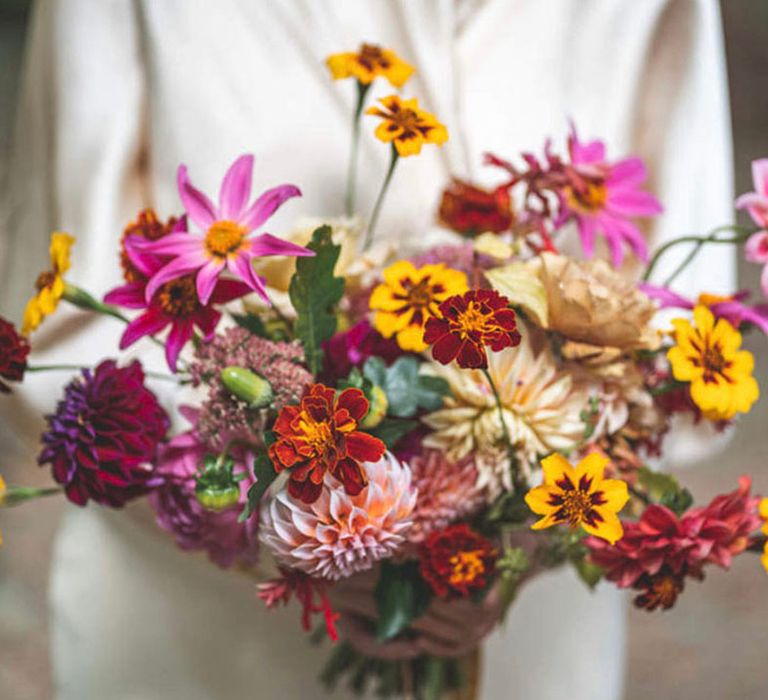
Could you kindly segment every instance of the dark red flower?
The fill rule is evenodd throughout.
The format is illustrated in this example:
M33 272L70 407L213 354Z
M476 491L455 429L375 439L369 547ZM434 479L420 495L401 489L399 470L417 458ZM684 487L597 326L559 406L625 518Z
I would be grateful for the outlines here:
M50 464L54 479L65 487L66 496L76 505L85 505L90 499L107 506L120 507L130 500L147 492L162 482L152 466L159 442L163 439L170 425L168 416L159 404L155 395L144 386L144 373L138 361L120 369L112 359L98 365L93 371L85 370L66 387L64 397L59 403L55 414L47 416L48 428L42 435L43 449L37 460L40 465Z
M121 239L121 247L120 260L124 278L126 282L133 282L145 279L145 272L136 267L126 248L126 242L132 237L138 237L150 241L154 241L174 231L181 221L175 217L171 217L164 223L159 220L153 209L148 208L139 212L135 221L130 222L124 230Z
M420 572L422 577L429 585L435 594L440 597L467 597L472 591L484 588L494 572L497 552L491 543L464 523L459 523L432 533L421 546Z
M369 409L369 403L362 391L354 388L345 389L336 397L335 390L321 384L313 384L306 392L299 405L284 406L273 427L278 440L269 447L269 456L277 472L290 469L289 494L307 503L313 503L320 495L325 474L329 472L343 484L347 494L355 496L367 485L367 479L361 462L377 462L387 449L382 441L357 429Z
M27 366L27 357L30 351L30 347L26 338L17 332L13 324L0 317L0 393L10 393L11 389L3 380L21 382Z
M473 235L485 232L501 233L510 229L514 221L509 191L506 186L489 191L460 180L456 178L449 187L444 190L439 209L439 218L445 226L463 235Z
M685 576L681 573L676 574L664 566L658 573L652 576L645 574L637 581L634 587L642 592L634 600L635 606L649 611L653 611L660 607L664 610L670 609L676 602L679 595L683 592L685 584Z
M332 383L339 379L347 377L353 368L362 366L367 359L372 356L381 357L388 365L404 354L394 338L385 339L379 332L375 330L368 320L364 319L345 331L336 334L323 345L324 351L324 359L323 378Z
M477 289L448 298L439 307L441 317L431 317L425 325L424 342L432 346L432 357L444 365L455 359L461 368L487 368L488 364L485 346L489 346L494 351L518 345L521 339L517 329L515 312L509 306L509 300L492 290Z

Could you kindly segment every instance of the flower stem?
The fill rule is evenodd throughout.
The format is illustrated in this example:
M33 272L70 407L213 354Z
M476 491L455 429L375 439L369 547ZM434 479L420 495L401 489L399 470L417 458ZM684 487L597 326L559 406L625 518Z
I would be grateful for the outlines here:
M19 505L27 501L49 496L63 494L64 492L61 487L35 488L36 487L10 487L0 495L0 507L11 507Z
M64 371L80 371L92 368L88 366L75 364L45 364L41 365L27 365L25 372ZM151 378L177 382L178 380L173 376L162 373L144 370L146 376Z
M367 250L373 242L375 229L379 216L382 205L399 158L399 154L393 144L390 164L381 189L377 198L369 223L362 251Z
M696 256L704 245L708 243L729 244L737 245L746 241L753 231L739 226L726 225L715 228L708 234L704 236L683 236L669 241L660 247L653 255L646 269L642 279L648 281L659 260L670 249L682 243L694 243L695 245L683 261L664 282L664 286L671 284ZM736 236L725 239L718 238L718 234L729 231L734 232Z
M353 216L355 209L356 179L360 132L360 119L364 105L366 96L371 84L364 84L358 81L357 84L357 103L353 114L350 156L349 160L345 201L345 212L348 217Z
M507 424L504 415L503 405L497 388L488 370L484 368L482 371L492 391L495 401L502 429L503 438L507 449L510 466L512 473L512 479L515 491L519 493L528 489L527 480L521 471L511 442L511 438Z

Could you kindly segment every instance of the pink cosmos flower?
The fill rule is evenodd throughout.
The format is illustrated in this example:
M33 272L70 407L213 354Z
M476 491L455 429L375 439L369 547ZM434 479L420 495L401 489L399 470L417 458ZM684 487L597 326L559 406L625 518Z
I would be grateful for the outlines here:
M200 302L193 276L188 274L168 280L162 284L148 298L146 291L151 278L164 268L167 258L140 251L134 243L141 241L140 237L127 237L124 250L135 272L136 279L114 289L104 297L104 302L131 309L143 309L143 313L128 324L121 338L120 348L125 349L145 336L157 334L170 325L171 329L165 344L166 359L171 371L176 371L178 357L183 347L193 336L196 326L206 339L212 335L222 315L210 305L204 305ZM213 304L225 303L249 293L250 289L246 284L235 280L214 280L209 301Z
M631 219L658 215L663 209L655 197L641 188L647 177L647 171L641 159L633 157L611 163L606 160L605 145L602 141L581 142L573 125L568 146L575 176L560 194L562 210L557 226L572 218L576 220L583 250L588 257L593 256L596 233L600 233L605 236L615 268L623 262L623 245L627 245L640 260L647 261L647 246L640 231Z
M736 208L747 210L755 223L762 229L751 236L745 245L746 260L764 265L761 277L761 286L764 293L768 296L768 229L768 206L768 159L753 160L752 166L753 180L755 191L740 196L736 201Z
M640 283L639 287L647 296L660 302L660 308L679 308L693 310L697 304L707 306L717 318L724 318L737 328L743 323L752 323L768 336L768 304L760 304L753 306L749 306L743 302L750 296L749 290L743 290L729 296L718 296L706 294L701 294L695 302L680 295L668 288L644 283Z
M298 256L313 256L313 251L264 233L250 238L249 234L265 223L286 200L302 193L294 185L282 185L266 191L250 204L253 162L253 155L247 154L238 158L227 171L220 189L218 206L189 182L186 165L179 166L177 179L180 197L190 220L202 230L201 234L189 231L170 234L157 241L136 243L144 250L157 254L174 256L172 260L154 274L145 291L148 302L162 285L171 280L194 273L198 297L203 305L207 305L220 274L225 268L268 302L264 279L255 273L252 262L259 257L279 255Z

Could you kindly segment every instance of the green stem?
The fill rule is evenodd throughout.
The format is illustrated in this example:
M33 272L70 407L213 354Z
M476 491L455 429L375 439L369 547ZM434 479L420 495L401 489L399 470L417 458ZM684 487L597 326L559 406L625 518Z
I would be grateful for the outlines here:
M369 223L363 247L363 251L367 250L373 242L375 229L377 224L381 208L396 166L399 158L399 154L393 144L392 149L392 154L390 164L381 189L377 198Z
M27 365L25 372L65 371L80 371L93 368L84 365L70 364L45 364L41 365ZM161 373L144 370L145 375L150 378L176 382L178 381L175 377Z
M496 385L487 369L481 369L492 391L495 401L502 429L502 434L508 453L513 482L516 492L520 493L528 488L527 481L521 471L518 464L511 441L511 437L508 428L504 415L503 405Z
M19 505L27 501L49 496L63 494L64 490L60 487L36 488L32 487L11 487L0 495L0 506L5 507L11 507Z
M692 243L696 244L683 261L664 282L664 286L668 286L687 266L696 256L704 245L708 243L727 244L741 244L754 232L743 227L727 225L713 229L707 236L697 236L693 235L680 237L669 241L656 250L646 269L642 279L648 281L658 262L667 251L683 243ZM734 238L718 239L718 234L731 231L737 234Z
M360 132L360 119L364 105L366 96L371 84L364 84L357 81L357 103L353 114L352 127L352 136L350 154L348 169L346 194L345 199L345 212L348 217L353 216L355 209L356 179Z

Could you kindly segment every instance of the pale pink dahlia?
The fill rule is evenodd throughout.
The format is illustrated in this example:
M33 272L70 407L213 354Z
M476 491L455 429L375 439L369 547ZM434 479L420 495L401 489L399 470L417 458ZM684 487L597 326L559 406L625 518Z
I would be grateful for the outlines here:
M745 248L746 257L748 261L764 265L761 277L761 286L764 293L768 297L768 159L760 159L752 162L752 168L754 191L740 196L736 201L737 209L746 209L753 220L761 229L752 235L747 242Z
M375 562L392 556L405 541L405 535L410 527L417 496L408 466L400 463L393 455L387 453L380 461L363 465L369 480L368 486L356 496L346 495L343 485L327 474L324 488L318 500L310 504L292 498L286 490L281 491L262 512L261 539L272 551L279 565L304 572L315 578L337 580L371 568Z
M413 514L413 525L408 532L408 540L414 543L421 543L434 531L442 529L454 521L470 515L479 509L485 501L482 493L477 487L478 473L472 458L468 457L458 461L449 461L441 450L425 449L421 454L412 458L409 462L413 477L413 483L418 493L416 504Z

